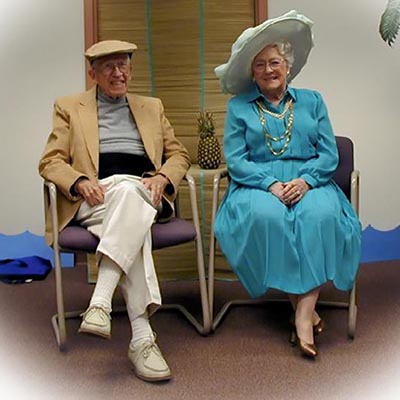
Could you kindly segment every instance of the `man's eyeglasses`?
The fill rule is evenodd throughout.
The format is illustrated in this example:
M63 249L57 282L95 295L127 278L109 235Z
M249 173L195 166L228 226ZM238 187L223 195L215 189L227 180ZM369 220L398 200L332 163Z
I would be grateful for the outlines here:
M256 61L253 65L254 70L259 71L257 72L265 71L268 66L271 70L276 70L280 68L285 61L285 59L273 59L267 62L261 61Z
M120 61L122 62L112 63L108 62L99 66L99 70L105 75L111 75L117 67L121 73L126 73L128 72L130 68L130 64L126 62Z

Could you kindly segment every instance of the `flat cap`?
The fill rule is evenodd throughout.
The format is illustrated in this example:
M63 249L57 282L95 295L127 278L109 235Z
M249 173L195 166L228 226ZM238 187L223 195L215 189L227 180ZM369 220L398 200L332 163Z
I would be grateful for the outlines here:
M96 43L86 50L85 55L86 59L90 62L98 58L109 55L114 54L127 54L131 55L137 48L135 44L124 41L116 40L104 40Z

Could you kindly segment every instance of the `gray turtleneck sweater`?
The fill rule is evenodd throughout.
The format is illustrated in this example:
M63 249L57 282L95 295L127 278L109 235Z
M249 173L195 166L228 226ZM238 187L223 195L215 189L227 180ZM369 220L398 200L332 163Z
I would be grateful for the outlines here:
M131 113L126 97L116 98L111 98L98 90L97 98L98 112L98 119L100 146L100 153L119 153L132 154L141 156L145 155L144 147L135 122Z

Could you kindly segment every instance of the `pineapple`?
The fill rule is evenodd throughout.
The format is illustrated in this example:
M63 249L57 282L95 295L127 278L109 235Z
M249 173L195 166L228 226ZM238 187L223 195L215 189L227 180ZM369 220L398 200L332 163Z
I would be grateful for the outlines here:
M214 126L213 113L209 112L200 112L197 118L198 124L198 132L200 136L198 147L198 163L201 168L206 169L217 169L221 161L221 149L218 141L215 136Z

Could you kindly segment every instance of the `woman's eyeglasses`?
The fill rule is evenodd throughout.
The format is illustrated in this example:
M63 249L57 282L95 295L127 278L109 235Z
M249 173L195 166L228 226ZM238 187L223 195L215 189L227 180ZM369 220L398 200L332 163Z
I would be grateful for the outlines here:
M257 72L265 71L267 68L268 67L272 70L276 70L280 68L285 61L285 59L273 59L267 62L261 61L256 61L253 65L254 70L259 71Z

